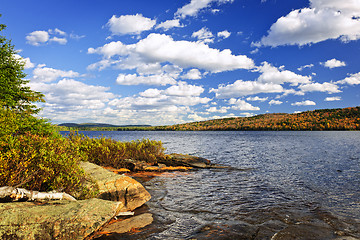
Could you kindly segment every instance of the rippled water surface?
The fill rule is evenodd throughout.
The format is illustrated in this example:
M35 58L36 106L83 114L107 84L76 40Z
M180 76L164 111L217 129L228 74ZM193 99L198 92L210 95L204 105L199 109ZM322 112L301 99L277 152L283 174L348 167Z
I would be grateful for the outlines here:
M153 198L147 203L148 211L154 214L154 223L139 233L112 235L102 239L360 239L360 132L144 132L132 131L130 132L83 132L87 135L94 136L102 135L122 141L127 141L144 138L162 141L168 153L181 153L199 156L209 159L214 163L232 166L237 170L206 169L184 173L165 174L151 179L139 179L151 194Z

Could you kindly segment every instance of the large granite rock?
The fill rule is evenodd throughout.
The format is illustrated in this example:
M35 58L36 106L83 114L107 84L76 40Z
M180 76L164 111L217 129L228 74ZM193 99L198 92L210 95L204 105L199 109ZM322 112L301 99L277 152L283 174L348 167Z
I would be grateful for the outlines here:
M83 239L101 227L120 212L125 211L131 211L147 202L151 197L142 185L130 177L116 174L94 164L83 162L81 165L85 171L92 177L99 187L99 198L79 201L58 201L36 202L20 202L0 203L0 240L7 240L24 239L29 240L45 240L49 239L66 240L70 240ZM124 230L129 228L124 226Z
M89 174L96 182L99 188L99 194L98 198L114 201L118 201L122 203L122 207L121 211L130 211L135 209L141 206L151 198L151 196L143 186L138 182L130 177L124 175L120 175L107 170L97 165L87 162L82 162L81 165L85 172Z
M90 199L79 201L52 201L44 203L26 202L18 202L4 203L0 204L0 239L5 240L12 240L16 239L27 240L37 240L58 239L56 240L82 239L86 236L97 230L117 213L120 203L98 199Z

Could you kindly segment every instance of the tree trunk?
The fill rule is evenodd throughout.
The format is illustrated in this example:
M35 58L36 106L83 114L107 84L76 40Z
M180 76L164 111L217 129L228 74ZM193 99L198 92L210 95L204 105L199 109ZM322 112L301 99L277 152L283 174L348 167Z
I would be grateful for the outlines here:
M70 195L66 193L52 192L45 192L31 191L21 188L16 188L8 186L3 186L5 187L0 187L0 202L22 201L48 200L65 200L76 201L76 199Z

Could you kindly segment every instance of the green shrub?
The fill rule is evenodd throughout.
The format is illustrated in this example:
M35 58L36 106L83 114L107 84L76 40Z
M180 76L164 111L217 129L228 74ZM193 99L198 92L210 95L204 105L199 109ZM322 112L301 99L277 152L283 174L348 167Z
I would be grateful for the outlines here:
M87 180L84 171L79 167L78 163L81 158L79 154L73 147L73 143L67 139L60 137L50 137L27 133L20 135L8 135L1 140L0 145L0 186L9 186L22 187L30 190L45 191L53 191L51 190L63 191L82 199L90 197L95 194L92 189L87 188L84 184Z
M73 132L69 133L69 139L75 144L80 152L83 159L102 166L110 166L116 168L126 168L127 166L125 159L131 159L146 162L153 165L157 163L157 159L164 157L164 148L162 145L161 141L157 141L146 139L139 140L128 142L122 142L103 137L97 138L92 138Z
M0 103L0 142L3 137L10 135L19 135L23 134L27 132L34 134L45 136L60 136L58 132L54 128L47 120L37 118L29 114L25 114L21 112L7 108Z

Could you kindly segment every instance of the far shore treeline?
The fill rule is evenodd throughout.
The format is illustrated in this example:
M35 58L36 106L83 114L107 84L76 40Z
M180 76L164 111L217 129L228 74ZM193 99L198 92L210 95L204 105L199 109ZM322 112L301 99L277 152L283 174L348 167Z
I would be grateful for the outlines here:
M360 130L360 106L356 107L333 109L324 109L291 114L281 113L264 114L251 117L241 117L227 118L204 121L165 126L119 126L99 124L61 124L56 127L61 131L77 130L94 131L174 131L258 131L329 131Z

